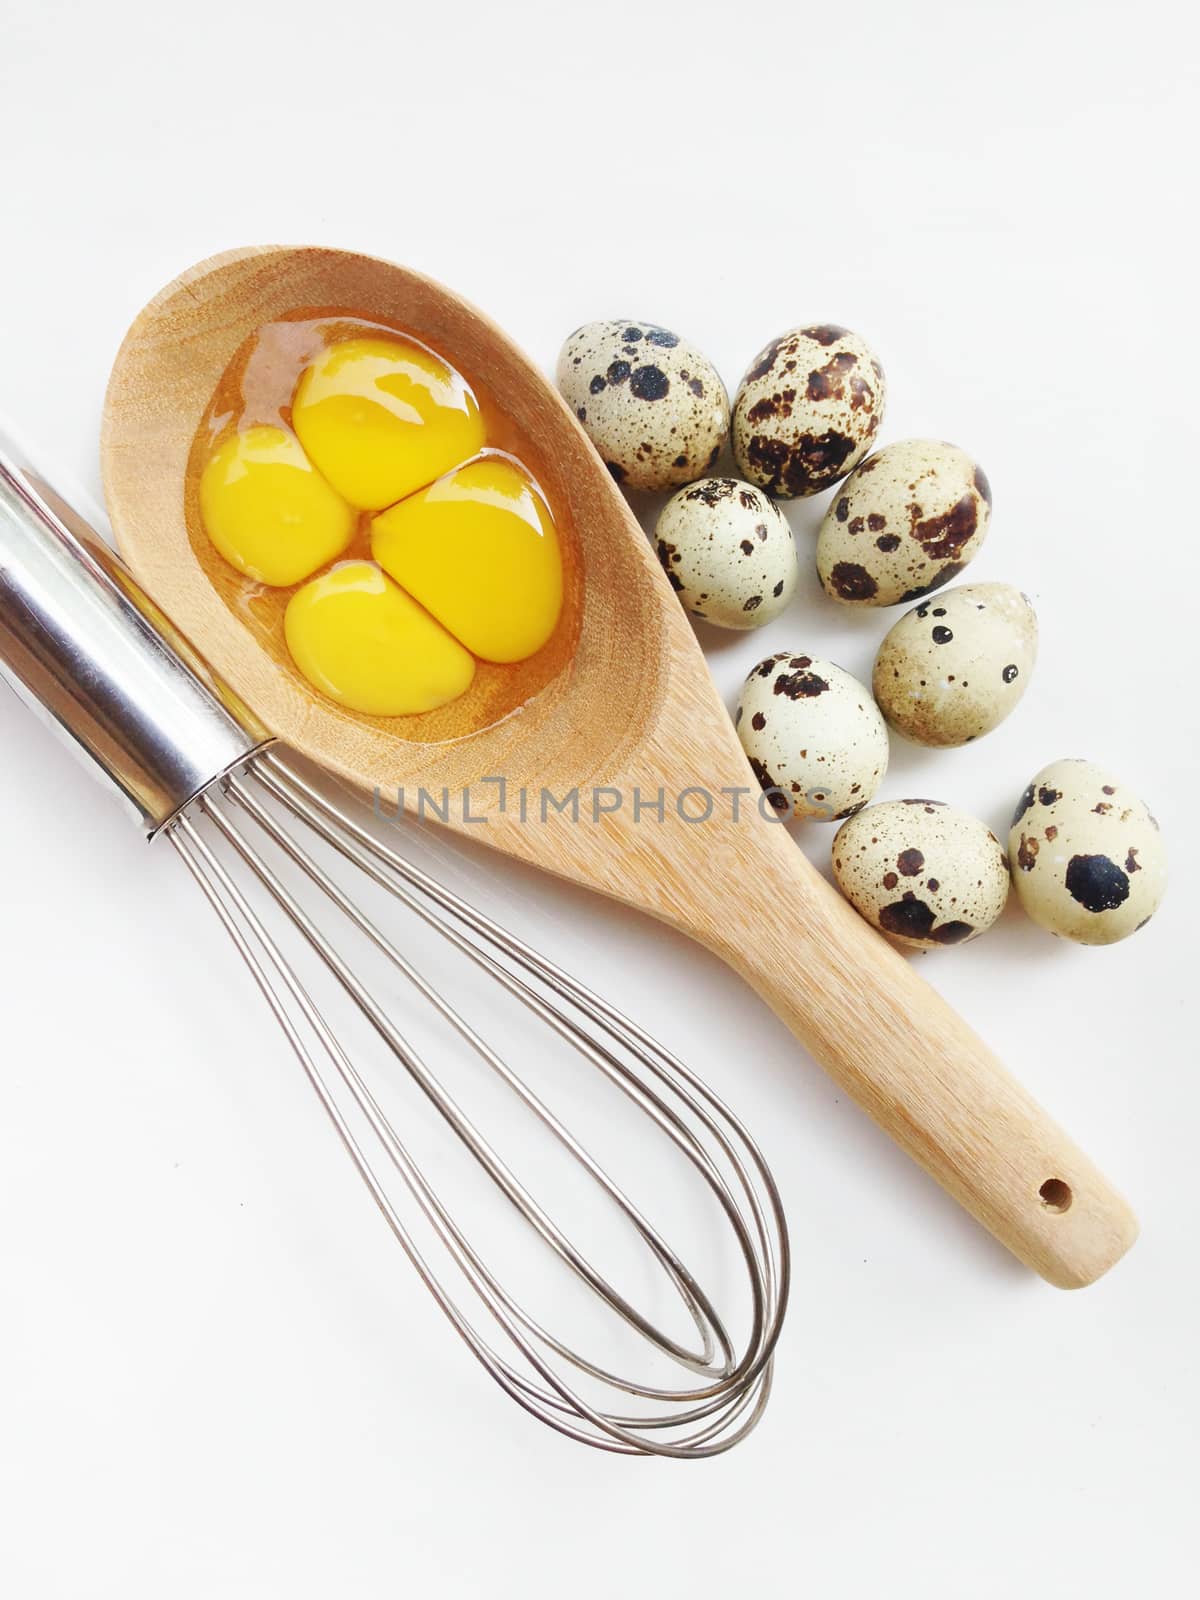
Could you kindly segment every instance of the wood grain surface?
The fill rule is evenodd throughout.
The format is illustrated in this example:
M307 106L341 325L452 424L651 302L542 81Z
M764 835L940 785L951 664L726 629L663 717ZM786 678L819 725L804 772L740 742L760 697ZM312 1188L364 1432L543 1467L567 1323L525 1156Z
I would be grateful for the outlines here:
M736 823L721 790L753 789L746 761L693 633L634 517L554 387L494 324L438 284L387 262L331 250L266 247L226 253L189 270L142 311L117 356L106 401L102 447L104 490L121 549L139 580L280 739L366 792L452 791L448 827L657 916L706 945L746 978L823 1066L913 1158L1017 1256L1057 1286L1092 1283L1128 1250L1138 1229L1128 1205L965 1023L823 880L781 826L764 819L748 791ZM581 565L584 598L573 652L560 673L520 712L481 732L432 739L427 728L353 716L316 695L290 666L282 639L264 638L239 602L237 574L217 571L202 558L188 468L200 420L229 360L262 323L301 310L357 314L404 328L445 355L510 417ZM710 821L685 821L673 799L690 786L718 797ZM539 805L543 788L558 797L580 790L580 817ZM634 792L651 802L661 787L667 796L661 821L646 803L635 817ZM599 787L613 806L593 818L591 796ZM513 797L522 789L530 796L524 819Z

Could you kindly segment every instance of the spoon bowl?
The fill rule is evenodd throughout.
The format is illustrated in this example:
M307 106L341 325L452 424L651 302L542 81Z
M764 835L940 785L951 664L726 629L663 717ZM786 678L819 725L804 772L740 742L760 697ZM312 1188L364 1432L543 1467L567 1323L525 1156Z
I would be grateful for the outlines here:
M1124 1201L943 1000L830 888L764 806L695 636L636 520L574 417L551 385L502 331L458 297L418 273L372 258L328 249L269 247L232 251L197 265L165 289L139 315L118 353L105 404L101 463L109 511L122 553L145 588L280 740L389 807L423 789L450 828L655 915L702 942L747 978L833 1077L937 1180L1019 1257L1061 1287L1089 1283L1116 1261L1136 1237L1136 1222ZM241 578L202 558L188 463L206 408L234 354L263 324L301 312L365 317L407 332L445 356L506 418L576 554L582 589L577 622L559 669L518 711L475 733L443 723L436 739L410 719L364 719L324 700L294 671L281 634L263 634L230 598Z

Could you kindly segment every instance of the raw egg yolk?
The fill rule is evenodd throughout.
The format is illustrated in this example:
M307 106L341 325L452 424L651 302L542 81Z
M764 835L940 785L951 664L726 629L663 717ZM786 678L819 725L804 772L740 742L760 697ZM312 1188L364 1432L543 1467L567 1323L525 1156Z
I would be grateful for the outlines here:
M305 369L293 400L292 423L314 465L346 500L360 509L378 510L412 493L483 448L483 425L475 398L464 379L431 351L397 340L358 337L329 346Z
M287 587L301 581L344 552L356 530L358 515L313 467L295 436L276 426L257 425L227 437L204 467L199 484L200 513L206 532L223 557L246 576L272 586Z
M515 662L535 654L551 636L561 610L563 585L561 556L554 521L528 473L511 457L488 455L464 464L372 520L372 551L379 564L474 654L491 662Z
M297 667L318 690L348 709L365 714L387 717L430 711L461 696L471 684L475 671L474 658L372 562L348 560L307 584L291 598L285 616L286 641Z

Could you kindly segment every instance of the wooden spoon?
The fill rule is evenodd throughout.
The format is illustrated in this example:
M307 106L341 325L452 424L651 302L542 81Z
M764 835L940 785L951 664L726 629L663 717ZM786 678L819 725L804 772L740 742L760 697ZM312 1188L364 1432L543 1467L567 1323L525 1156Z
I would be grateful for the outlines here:
M102 447L104 485L120 548L141 582L280 739L365 791L460 791L470 809L452 805L448 823L504 851L649 912L700 941L743 975L841 1086L915 1159L1017 1256L1059 1287L1087 1285L1118 1260L1137 1235L1136 1220L1124 1201L956 1014L814 870L784 828L762 819L748 797L735 824L724 801L706 824L681 820L672 798L691 785L713 794L748 786L747 763L692 631L640 528L575 419L547 380L500 330L462 300L417 273L365 256L315 248L257 248L226 253L190 269L142 311L120 348L107 394ZM277 630L265 635L229 597L242 580L205 559L206 542L198 528L188 461L204 411L234 353L261 325L304 308L354 314L405 329L446 356L509 417L551 502L579 549L584 589L577 636L561 670L521 712L482 732L435 741L414 721L374 722L352 716L315 694L292 668ZM541 790L559 794L580 790L582 817L539 808ZM592 821L590 795L602 787L601 807L623 802ZM668 797L662 821L648 807L662 788ZM532 797L523 821L515 797L522 788ZM646 802L635 818L634 791Z

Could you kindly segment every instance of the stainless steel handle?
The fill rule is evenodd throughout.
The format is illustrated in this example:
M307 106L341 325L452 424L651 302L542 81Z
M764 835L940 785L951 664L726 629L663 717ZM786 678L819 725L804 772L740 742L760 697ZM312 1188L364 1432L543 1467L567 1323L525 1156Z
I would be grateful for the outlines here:
M59 735L107 779L150 838L193 799L270 742L270 735L139 587L113 551L77 512L58 496L18 448L0 434L0 675Z

